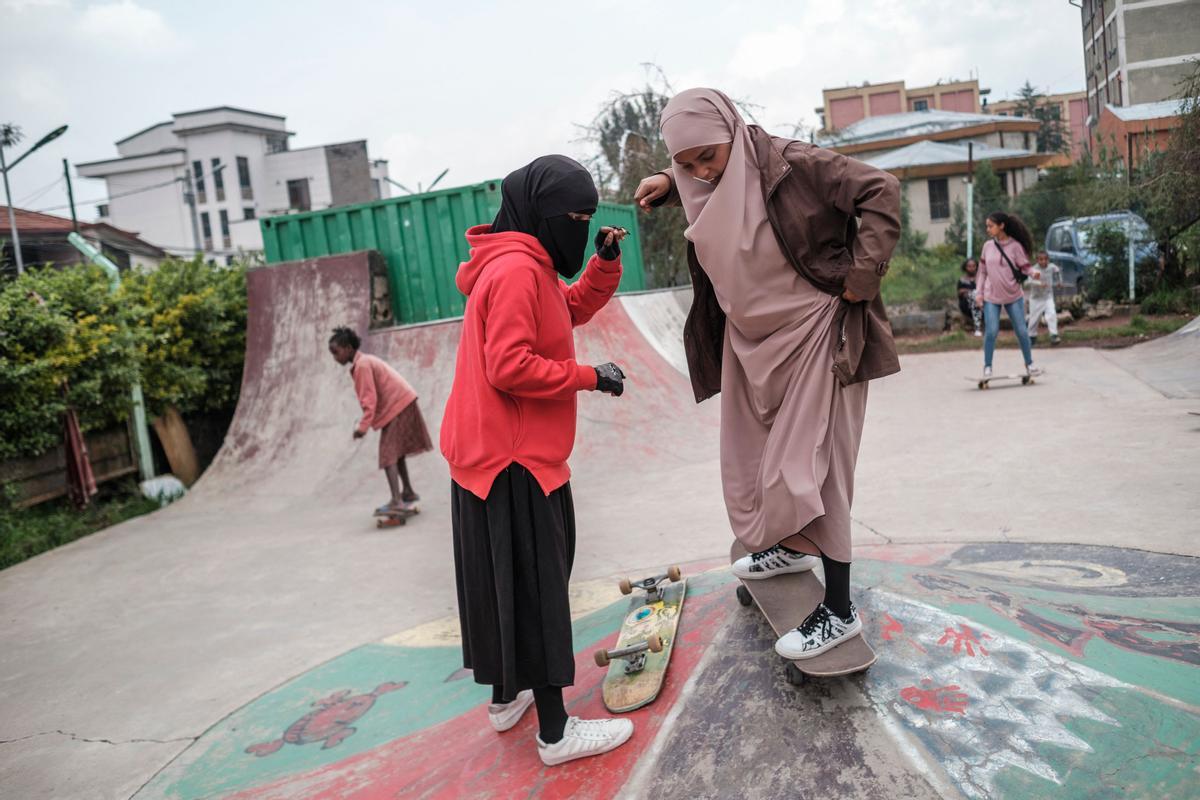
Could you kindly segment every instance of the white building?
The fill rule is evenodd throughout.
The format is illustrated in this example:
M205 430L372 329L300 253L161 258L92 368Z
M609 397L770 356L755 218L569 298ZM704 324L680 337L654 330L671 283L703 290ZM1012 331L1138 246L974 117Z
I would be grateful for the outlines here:
M101 221L132 231L170 253L189 257L199 251L229 260L240 252L262 251L259 217L366 202L387 196L387 161L369 159L365 140L291 150L284 117L227 107L176 113L171 121L159 123L117 142L118 158L77 165L80 176L106 180L109 202L99 208ZM194 199L194 210L188 203L189 193Z
M1055 154L1036 152L1037 120L996 115L930 110L866 118L818 142L823 145L890 172L900 179L910 204L910 223L913 229L927 234L929 245L941 244L951 223L954 203L965 202L965 186L972 164L987 160L996 172L1006 193L1016 196L1037 182L1039 169L1054 161Z

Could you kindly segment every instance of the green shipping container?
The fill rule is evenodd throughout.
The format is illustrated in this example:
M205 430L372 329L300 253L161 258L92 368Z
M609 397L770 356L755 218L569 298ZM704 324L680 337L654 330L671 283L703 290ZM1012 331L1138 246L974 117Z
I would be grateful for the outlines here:
M492 221L500 205L500 180L467 186L324 210L264 218L260 221L266 262L273 263L369 249L381 251L387 263L393 315L398 323L414 323L461 316L466 302L453 283L459 263L467 258L468 248L464 235L467 227ZM619 291L638 291L646 288L636 209L632 206L601 202L592 223L592 238L601 225L626 227L631 232L622 247L624 272Z

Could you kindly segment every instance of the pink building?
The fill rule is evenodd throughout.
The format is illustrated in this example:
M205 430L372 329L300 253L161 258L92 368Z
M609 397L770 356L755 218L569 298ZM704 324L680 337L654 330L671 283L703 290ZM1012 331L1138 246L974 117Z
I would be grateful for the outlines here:
M912 111L942 110L969 113L979 113L981 109L980 97L989 90L980 90L977 79L936 84L908 89L903 81L878 84L865 83L861 86L823 90L823 106L814 110L820 115L823 133L832 133L843 129L863 119Z

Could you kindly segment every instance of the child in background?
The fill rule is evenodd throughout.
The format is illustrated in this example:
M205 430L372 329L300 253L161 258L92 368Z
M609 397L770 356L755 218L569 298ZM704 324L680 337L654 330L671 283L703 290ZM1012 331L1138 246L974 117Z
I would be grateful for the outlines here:
M980 308L976 301L976 277L978 269L978 265L975 259L969 258L963 261L961 266L962 274L958 280L957 289L959 307L964 319L964 323L972 323L975 337L982 337L982 321Z
M1053 288L1062 284L1062 272L1060 267L1050 262L1046 251L1039 251L1036 256L1037 266L1031 275L1025 286L1029 301L1028 331L1032 345L1036 345L1039 320L1044 316L1051 338L1051 345L1056 346L1061 342L1058 334L1057 315Z
M380 358L359 352L360 340L354 330L338 326L329 340L329 351L339 365L351 364L350 371L363 415L353 434L354 439L361 439L371 428L381 431L379 446L379 467L384 470L391 493L391 500L376 510L377 515L414 510L419 497L411 485L405 457L432 450L432 441L418 406L416 392L398 372Z

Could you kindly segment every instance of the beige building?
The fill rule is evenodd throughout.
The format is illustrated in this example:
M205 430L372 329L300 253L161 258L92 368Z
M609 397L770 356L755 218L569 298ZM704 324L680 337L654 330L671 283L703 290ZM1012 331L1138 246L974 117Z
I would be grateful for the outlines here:
M814 110L820 117L822 133L834 133L864 119L913 111L939 110L979 114L981 110L981 97L990 90L979 88L978 80L939 82L931 86L907 88L903 81L878 84L865 83L861 86L827 89L823 90L823 106Z
M1200 59L1200 0L1081 0L1075 4L1081 7L1088 119L1088 128L1094 131L1105 106L1124 107L1153 103L1177 97L1178 83L1195 68L1193 62Z
M1087 148L1088 138L1087 111L1087 91L1045 95L1038 98L1037 107L1052 107L1058 109L1059 117L1063 123L1064 133L1070 137L1070 160L1075 161ZM1013 99L998 102L985 104L983 110L987 113L1010 116L1016 115L1021 102Z
M910 223L914 229L927 234L931 245L943 243L952 219L953 207L956 202L966 203L966 180L974 164L987 159L998 174L1006 192L1014 197L1037 182L1039 169L1051 163L1056 155L1036 152L1036 135L1040 125L1039 121L1011 116L943 111L922 111L864 119L819 140L820 144L888 171L901 179L910 207Z

